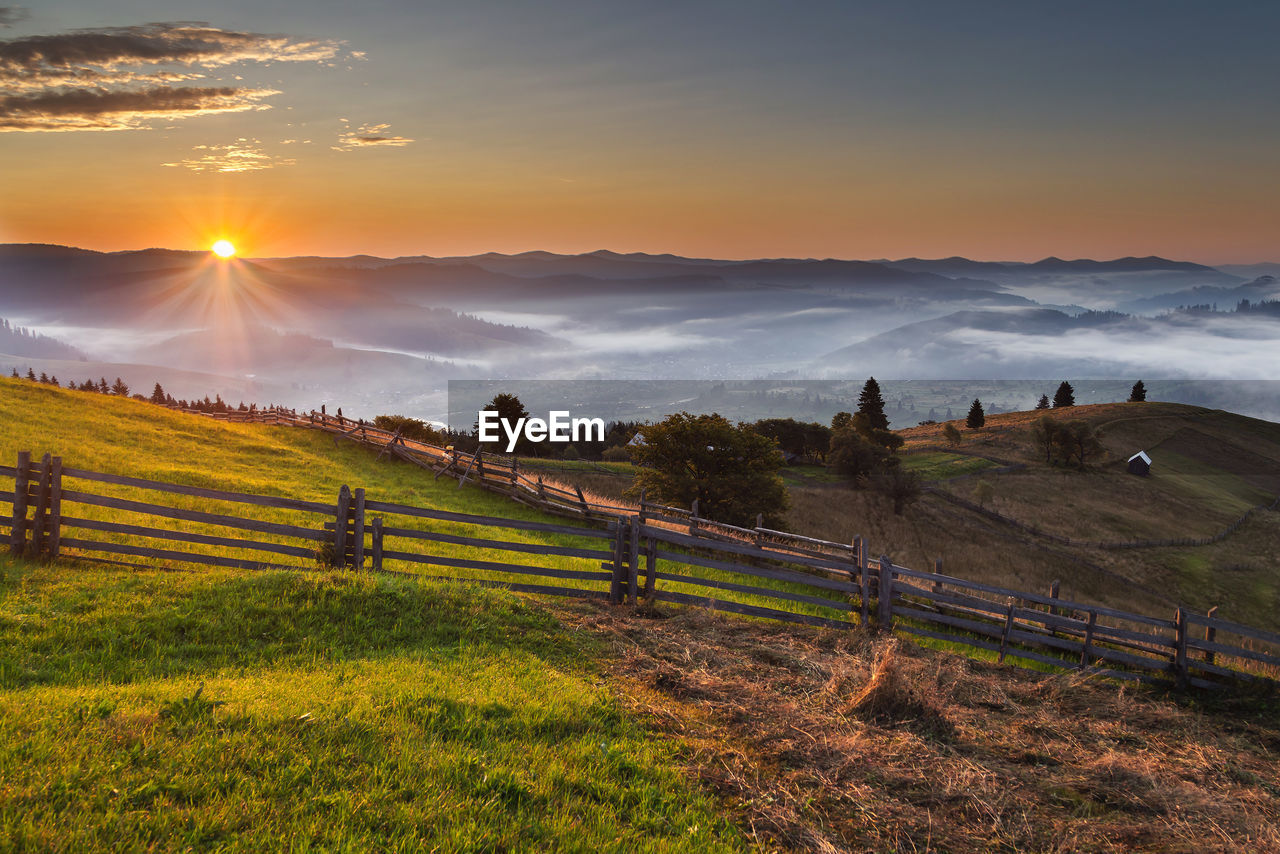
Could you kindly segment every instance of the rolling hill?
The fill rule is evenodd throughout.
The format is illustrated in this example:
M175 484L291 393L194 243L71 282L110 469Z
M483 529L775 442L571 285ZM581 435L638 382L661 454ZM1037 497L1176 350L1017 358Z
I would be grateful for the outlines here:
M1173 699L1072 674L1049 678L851 631L780 628L693 610L642 611L531 600L507 593L342 572L272 572L74 564L32 565L5 557L0 565L0 816L10 846L53 851L192 848L243 851L315 849L685 851L1000 850L1270 850L1279 846L1280 791L1270 782L1280 730L1268 695ZM347 481L393 501L531 519L539 514L310 431L219 423L130 401L0 379L0 460L23 448L61 453L69 464L196 485L321 498ZM1207 489L1183 482L1153 486L1229 513L1270 487L1254 457L1273 459L1277 427L1218 413L1152 404L1134 418L1132 408L1081 407L1075 414L1103 423L1112 448L1151 438L1157 463L1185 480L1199 464L1225 468L1230 478ZM965 441L965 449L1031 458L1012 414ZM976 536L976 549L990 549L989 533L952 528L951 536ZM1113 488L1115 476L1106 466L1082 478ZM924 427L910 439L921 450L937 438Z

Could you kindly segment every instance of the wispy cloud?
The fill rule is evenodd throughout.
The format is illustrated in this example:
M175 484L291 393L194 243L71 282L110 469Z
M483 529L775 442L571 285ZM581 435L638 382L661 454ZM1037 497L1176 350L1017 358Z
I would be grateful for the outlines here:
M9 28L14 24L26 19L29 17L29 10L24 7L6 6L0 6L0 28Z
M0 41L0 131L45 131L124 130L150 127L153 121L268 108L262 99L279 94L278 90L246 86L176 86L208 76L202 73L236 64L284 62L327 62L337 57L343 43L330 40L305 40L277 34L262 34L219 29L206 24L186 22L72 31L60 34L33 36Z
M165 166L186 168L198 172L233 173L259 171L282 166L291 166L296 163L296 159L279 157L267 153L261 146L261 140L243 138L233 143L222 145L197 145L193 150L201 153L194 157L174 162L164 163Z
M366 147L403 147L415 141L410 138L388 134L389 124L362 124L357 130L345 132L339 135L339 144L330 147L337 151L346 151Z

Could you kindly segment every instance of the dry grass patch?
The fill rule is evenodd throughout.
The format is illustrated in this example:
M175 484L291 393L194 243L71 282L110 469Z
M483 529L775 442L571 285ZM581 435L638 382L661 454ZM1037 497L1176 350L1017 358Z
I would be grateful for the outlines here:
M611 669L629 708L681 743L686 771L719 794L739 824L765 849L808 851L1183 851L1280 851L1280 704L1274 694L1232 701L1167 697L1075 673L1050 676L982 663L855 631L794 630L692 610L642 613L585 604L568 606L562 618L608 640L618 663Z

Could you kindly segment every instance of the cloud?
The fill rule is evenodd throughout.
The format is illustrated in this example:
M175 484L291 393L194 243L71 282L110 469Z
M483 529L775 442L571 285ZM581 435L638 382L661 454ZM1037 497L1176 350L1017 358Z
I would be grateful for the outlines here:
M339 135L339 144L331 146L334 151L348 151L364 147L403 147L415 141L411 138L389 135L385 133L389 128L390 124L367 124L360 126L357 130L345 132Z
M343 43L330 40L302 40L279 34L262 34L219 29L202 23L185 22L74 31L0 41L0 131L46 131L123 130L149 127L152 120L169 120L219 113L266 109L260 100L280 93L276 90L246 86L178 86L208 76L206 72L242 63L325 62L337 56Z
M224 145L196 145L193 150L203 153L196 157L163 164L170 167L182 167L198 172L236 173L241 172L260 171L276 167L291 166L296 163L296 159L277 157L269 154L261 148L259 140L248 140L242 138L236 142Z
M77 90L6 97L0 95L0 131L108 131L136 129L155 119L179 119L202 115L266 108L255 103L259 99L279 93L275 90L246 89L227 87L156 87L134 91Z
M29 10L24 7L0 6L0 27L7 28L29 17Z

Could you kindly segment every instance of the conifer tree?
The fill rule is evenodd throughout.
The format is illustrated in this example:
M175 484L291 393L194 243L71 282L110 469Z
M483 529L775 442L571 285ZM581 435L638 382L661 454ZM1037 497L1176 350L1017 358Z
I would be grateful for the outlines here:
M1042 394L1035 407L1036 410L1045 410L1050 408L1050 401L1047 394Z
M985 423L985 414L981 403L979 399L974 399L967 415L966 422L966 426L970 429L979 429L983 427Z
M1128 402L1145 402L1146 398L1146 390L1143 382L1140 378L1132 387Z
M1053 408L1060 408L1075 406L1074 394L1074 390L1070 383L1064 380L1060 385L1055 394L1053 401Z
M859 397L859 406L857 414L865 416L867 426L872 430L888 430L889 422L885 413L885 404L880 387L874 377L870 377L864 385Z

